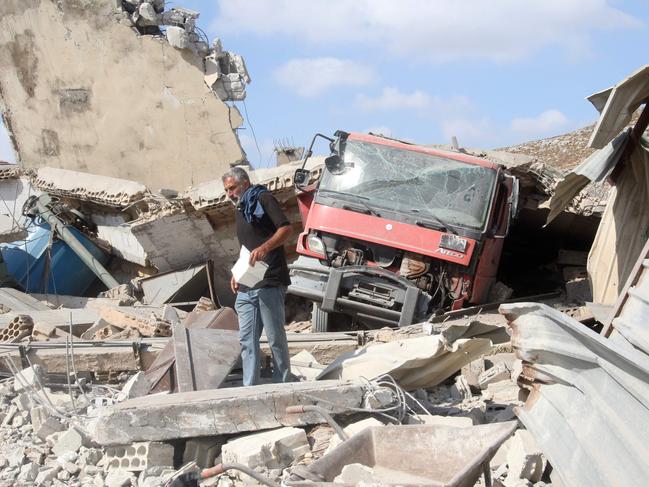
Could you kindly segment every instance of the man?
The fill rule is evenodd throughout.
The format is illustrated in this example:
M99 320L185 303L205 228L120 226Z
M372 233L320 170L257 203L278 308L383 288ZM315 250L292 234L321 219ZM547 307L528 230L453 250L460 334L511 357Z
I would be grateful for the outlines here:
M244 386L259 384L260 354L259 342L263 327L266 332L272 353L273 367L273 381L278 382L287 382L291 380L288 346L284 327L285 323L284 300L286 289L290 282L289 274L283 244L291 237L291 228L277 201L265 187L260 185L251 185L247 172L239 167L235 167L223 175L222 180L227 195L237 208L235 213L237 235L240 245L245 246L250 252L250 265L263 260L268 266L264 279L252 288L248 288L231 279L231 290L237 295L235 306L239 319Z

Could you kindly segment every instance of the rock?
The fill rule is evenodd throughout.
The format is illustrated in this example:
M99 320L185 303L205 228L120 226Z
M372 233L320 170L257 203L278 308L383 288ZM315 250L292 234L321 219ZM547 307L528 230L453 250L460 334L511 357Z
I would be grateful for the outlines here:
M35 422L33 413L32 415L32 423L34 428L34 432L37 437L44 441L50 436L56 433L59 433L65 430L65 426L56 418L51 416L47 417L44 421L39 423L42 418L40 418Z
M158 17L153 5L147 2L143 2L138 8L139 18L137 23L140 25L158 25Z
M69 479L73 476L67 470L63 469L57 474L57 479L58 479L65 482L66 481L71 480Z
M9 467L13 467L13 468L22 466L26 459L24 448L20 447L16 448L12 448L6 455L6 457Z
M372 468L358 463L345 465L338 476L334 478L334 483L341 483L347 485L358 485L362 482L373 482L374 472Z
M507 456L507 461L509 468L508 474L504 484L508 487L517 487L521 480L527 480L533 483L540 481L547 464L546 460L530 432L526 430L518 430L515 434L511 441Z
M15 405L11 405L6 414L1 424L2 427L5 427L11 424L14 418L18 412L18 407L14 404Z
M245 436L230 441L222 447L222 463L240 463L254 469L261 466L268 468L283 468L302 456L310 450L306 435L303 429L292 427L281 428Z
M488 369L479 375L478 384L480 389L486 389L489 384L495 383L500 381L507 380L511 378L511 371L504 362L499 362L493 367Z
M189 35L185 29L181 27L175 26L166 26L166 36L168 41L171 46L177 49L185 49L189 48L190 44L190 40Z
M137 480L135 476L132 472L121 470L114 470L109 472L104 480L106 487L128 487L136 484Z
M101 450L94 448L82 448L79 457L79 462L81 465L88 466L88 465L92 466L97 465L103 456L103 452Z
M69 452L77 452L84 443L84 437L76 428L70 427L67 431L61 434L53 448L53 453L58 456L61 456Z
M14 392L22 392L37 386L40 380L41 384L44 372L41 366L36 364L31 367L24 369L17 374L14 379Z
M376 426L384 426L384 424L380 421L375 418L370 417L357 422L352 423L345 427L343 430L349 438L359 433L365 429L369 427ZM338 446L342 441L337 434L334 434L329 441L329 445L325 453L328 453Z
M487 389L483 391L482 395L485 400L489 400L501 404L507 404L519 401L519 388L517 384L513 382L509 379L501 381L488 384Z
M19 474L16 480L17 480L18 485L22 485L33 482L36 478L39 472L39 465L35 463L31 462L22 466Z
M461 372L462 375L466 380L470 387L477 389L479 388L478 381L479 376L485 371L485 362L483 357L481 357L462 367Z
M59 472L61 467L57 465L57 467L46 468L46 469L40 471L36 477L35 482L36 485L42 485L51 483L57 476Z
M30 411L32 404L30 397L27 393L22 393L12 400L12 403L15 404L19 411Z

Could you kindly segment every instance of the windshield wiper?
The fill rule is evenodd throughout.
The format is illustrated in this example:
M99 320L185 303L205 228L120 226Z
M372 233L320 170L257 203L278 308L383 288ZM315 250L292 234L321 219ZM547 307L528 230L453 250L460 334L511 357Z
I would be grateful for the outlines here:
M355 207L355 206L347 204L342 204L342 208L346 210L353 211L365 214L369 214L375 216L380 217L381 215L369 206L361 201L359 201L363 206L364 208Z
M453 228L443 221L438 217L429 213L425 216L432 218L435 222L429 222L420 220L416 220L415 223L418 226L431 229L436 230L447 232L447 231L457 236L457 232ZM420 210L412 210L417 212Z
M357 200L356 202L362 205L364 208L359 208L352 205L347 204L343 204L342 208L347 210L354 211L379 217L381 216L376 210L363 201L363 200L367 201L369 198L359 195L341 192L324 188L326 189L318 189L318 192L322 192L332 194L339 195Z

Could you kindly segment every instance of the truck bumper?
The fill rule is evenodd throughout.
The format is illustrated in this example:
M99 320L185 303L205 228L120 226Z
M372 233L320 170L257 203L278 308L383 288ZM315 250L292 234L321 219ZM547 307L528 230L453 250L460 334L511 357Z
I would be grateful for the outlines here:
M406 280L382 269L368 266L352 266L333 269L323 265L315 258L300 256L296 262L289 266L291 273L291 284L288 289L289 293L318 303L324 312L340 312L389 326L406 326L424 319L430 297Z

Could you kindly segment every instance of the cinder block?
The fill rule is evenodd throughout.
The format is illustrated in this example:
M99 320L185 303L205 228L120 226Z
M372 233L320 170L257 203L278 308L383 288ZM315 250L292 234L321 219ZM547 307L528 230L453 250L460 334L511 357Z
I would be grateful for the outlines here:
M539 482L547 465L546 460L536 442L530 432L526 430L518 430L512 439L507 455L507 461L509 469L505 483L508 487L516 485L520 479L528 480L533 483Z
M222 447L222 463L240 463L251 468L263 466L269 469L277 469L286 467L296 459L301 457L311 450L304 430L293 427L285 427L278 429L249 435L232 440Z
M200 468L208 468L214 466L215 459L221 454L221 450L224 443L223 437L219 436L212 437L196 438L190 439L186 442L183 457L183 465L191 461L195 461Z
M110 447L106 448L104 465L106 470L142 471L150 467L158 466L173 467L174 451L174 446L160 442L137 442L124 446Z

